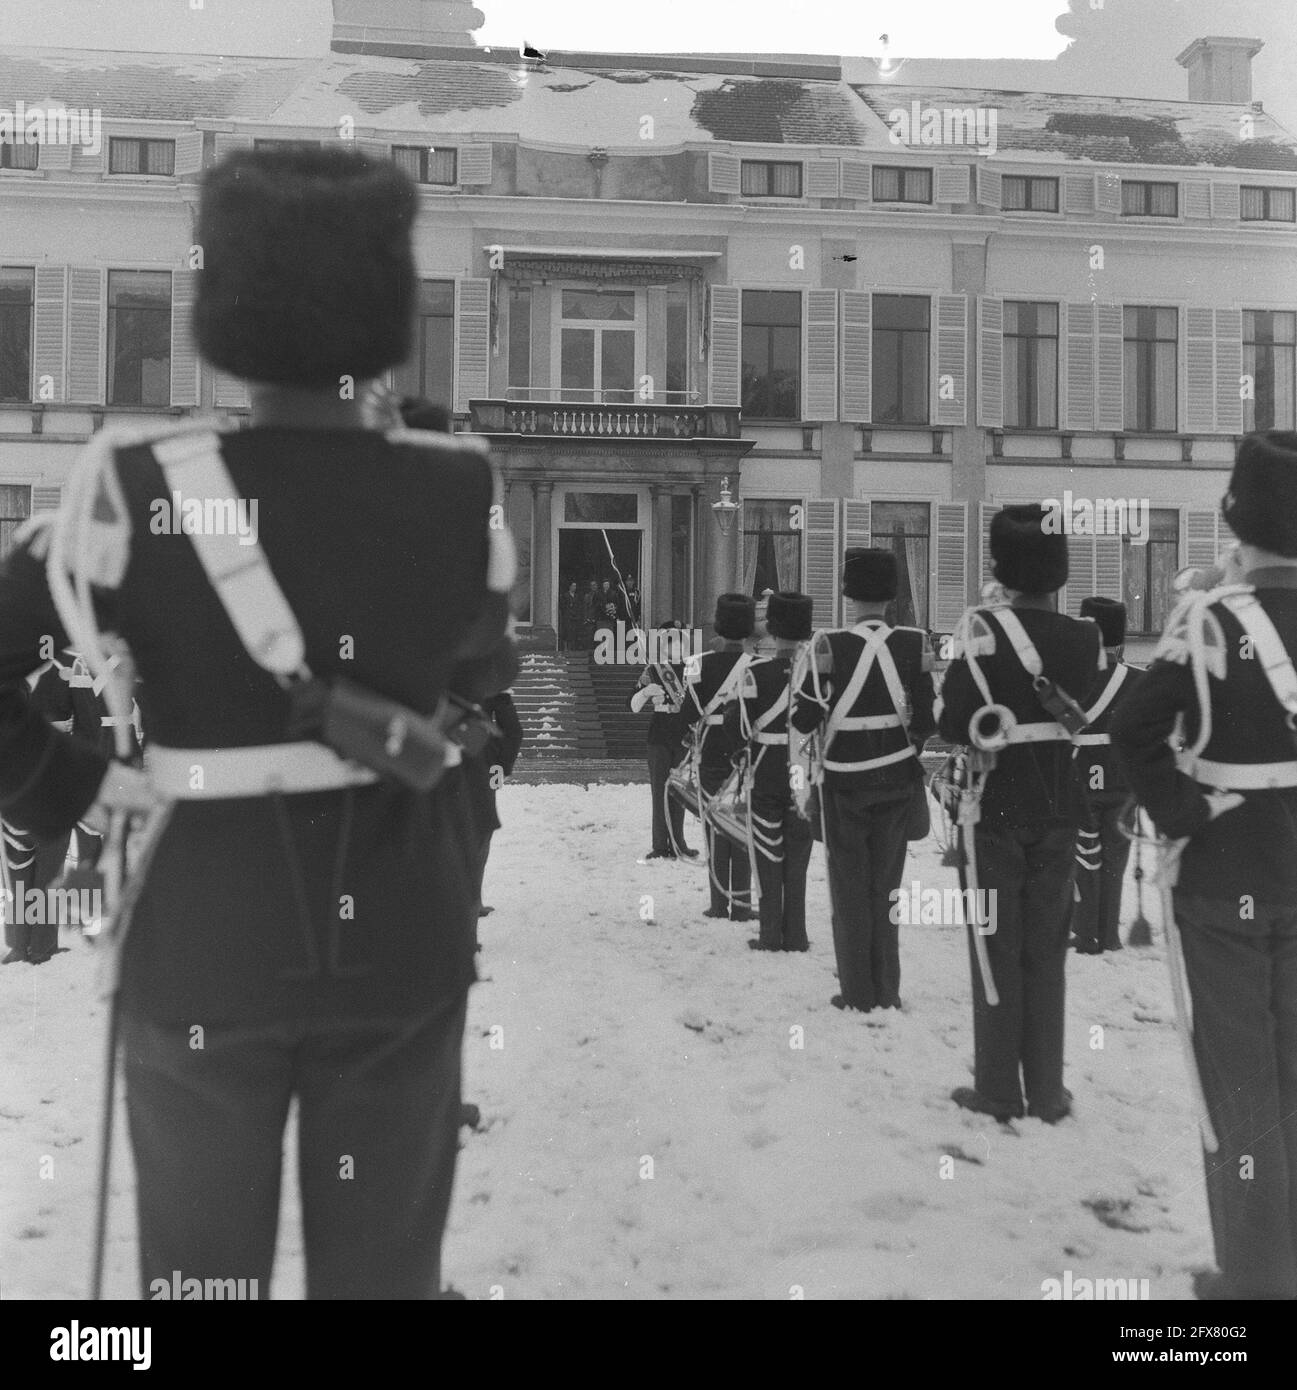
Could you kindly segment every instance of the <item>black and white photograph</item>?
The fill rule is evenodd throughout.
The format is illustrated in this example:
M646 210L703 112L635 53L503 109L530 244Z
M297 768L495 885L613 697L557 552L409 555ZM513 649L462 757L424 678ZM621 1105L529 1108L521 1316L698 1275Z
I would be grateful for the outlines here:
M1268 1302L1297 1300L1297 56L1292 0L941 0L616 6L579 0L0 0L0 1299L45 1304L21 1338L39 1366L77 1360L188 1372L197 1354L160 1339L170 1301L873 1302L961 1305L946 1337L899 1309L899 1346L984 1369L1033 1326L1020 1302L1090 1304L1051 1332L1082 1364L1262 1362Z

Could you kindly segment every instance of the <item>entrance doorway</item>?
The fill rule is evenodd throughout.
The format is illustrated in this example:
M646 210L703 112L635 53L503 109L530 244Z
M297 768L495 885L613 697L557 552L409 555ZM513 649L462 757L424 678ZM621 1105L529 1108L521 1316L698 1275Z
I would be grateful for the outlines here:
M629 612L608 550L611 545L613 559L630 592L632 607L643 608L641 573L642 531L638 529L594 529L583 527L560 527L558 539L558 594L556 620L560 649L589 650L594 644L594 634L605 621L613 627L620 618L629 627L641 619L640 612ZM569 594L571 584L576 584L575 617ZM609 602L615 611L610 619L604 611Z

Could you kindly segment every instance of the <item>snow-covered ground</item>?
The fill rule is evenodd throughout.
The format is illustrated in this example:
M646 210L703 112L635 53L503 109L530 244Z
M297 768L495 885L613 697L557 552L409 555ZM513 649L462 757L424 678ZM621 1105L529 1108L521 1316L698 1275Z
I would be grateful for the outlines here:
M958 926L902 928L904 1011L876 1018L838 1012L821 849L815 849L808 900L812 951L803 957L749 952L750 926L704 919L706 872L681 863L636 864L648 847L648 788L634 786L508 786L485 891L496 912L482 923L482 982L472 993L465 1052L466 1096L482 1107L483 1129L465 1134L445 1256L446 1279L472 1298L780 1298L1039 1299L1048 1278L1148 1278L1152 1298L1189 1298L1191 1269L1212 1264L1199 1153L1160 950L1070 958L1067 1050L1076 1115L1053 1129L1030 1119L1007 1128L955 1108L948 1093L971 1078L971 1012L966 949ZM0 1173L0 1298L80 1297L86 1291L105 1013L95 997L93 952L77 941L42 968L17 965L0 970ZM132 1173L120 1119L106 1285L109 1296L135 1297ZM274 1296L302 1296L301 1247L290 1153ZM932 840L913 847L905 881L941 888L955 884Z

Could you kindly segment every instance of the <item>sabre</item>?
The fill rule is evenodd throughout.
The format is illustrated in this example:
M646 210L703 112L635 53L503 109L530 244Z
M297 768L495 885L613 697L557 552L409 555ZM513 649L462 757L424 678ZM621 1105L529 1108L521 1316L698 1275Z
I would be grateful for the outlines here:
M999 998L985 941L976 907L980 899L980 882L977 865L975 837L975 827L980 819L980 800L986 775L990 768L981 764L995 756L970 749L966 765L966 786L961 787L957 814L963 858L964 885L974 906L972 926L974 953L988 1006L998 1006Z

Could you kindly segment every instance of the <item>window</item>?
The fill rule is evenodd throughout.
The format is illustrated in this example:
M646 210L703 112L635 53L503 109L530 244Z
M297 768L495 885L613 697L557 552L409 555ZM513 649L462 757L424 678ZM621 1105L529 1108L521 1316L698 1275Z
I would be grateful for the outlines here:
M741 192L742 196L800 198L802 194L802 164L797 162L753 161L745 160L741 162Z
M884 202L888 201L931 204L932 200L932 170L923 168L906 168L876 165L873 169L872 180L872 197L874 202Z
M1174 183L1130 181L1122 179L1122 215L1174 217L1178 215L1178 185Z
M171 140L159 140L111 137L109 144L109 174L162 175L174 175L175 157L175 142Z
M1172 581L1177 570L1179 515L1177 509L1150 509L1148 539L1141 545L1128 536L1122 536L1123 597L1127 608L1127 632L1142 634L1161 633L1173 605Z
M638 524L638 498L635 492L566 492L564 500L564 523L583 523L595 525L613 525L617 524L634 525Z
M508 350L508 384L510 398L530 400L531 372L531 326L532 286L510 282L509 288L508 311L509 315Z
M110 271L108 277L108 401L110 405L162 406L170 404L171 336L171 276L169 272L137 271Z
M393 161L416 182L435 185L454 185L457 181L457 149L442 149L420 146L395 146L392 151Z
M412 356L394 371L395 390L404 396L412 396L449 406L453 397L454 339L454 281L424 280L420 284L412 341Z
M890 621L900 625L927 628L929 607L930 505L924 502L874 502L871 507L872 542L875 547L892 550L896 557L898 569L898 589Z
M767 589L775 592L798 591L802 586L802 529L794 524L794 518L799 519L803 508L802 499L744 499L742 503L743 529L743 591L758 599Z
M1275 429L1291 430L1295 428L1295 342L1297 338L1297 313L1273 311L1243 310L1243 373L1251 379L1253 399L1244 399L1244 431Z
M927 423L929 419L929 365L930 303L926 296L875 295L873 299L872 372L873 418L876 423Z
M1177 337L1178 311L1174 308L1126 306L1124 314L1124 429L1132 431L1170 431L1176 428Z
M33 327L34 270L30 268L0 267L0 402L26 402L31 400L31 358Z
M0 169L31 170L38 168L39 156L39 144L34 142L16 142L0 141Z
M758 419L800 419L801 329L802 297L799 291L745 291L742 304L742 410L745 415Z
M557 320L561 395L563 401L593 403L629 403L635 399L636 376L642 373L641 291L592 288L565 288L560 291L560 313Z
M1058 330L1058 306L1052 303L1006 301L1004 305L1004 422L1007 427L1052 429L1057 427Z
M1243 186L1241 190L1240 211L1241 219L1251 221L1281 221L1292 222L1297 220L1297 191L1291 188Z
M676 285L669 288L667 299L666 332L666 402L672 404L689 402L689 293L688 288Z
M318 140L287 138L256 138L253 143L256 150L272 149L285 150L298 150L319 149L322 141Z
M8 554L12 546L13 536L30 514L31 500L31 487L24 485L0 484L0 560Z
M1057 178L1004 175L1001 182L1001 207L1005 210L1020 210L1057 212L1059 207L1059 182Z

